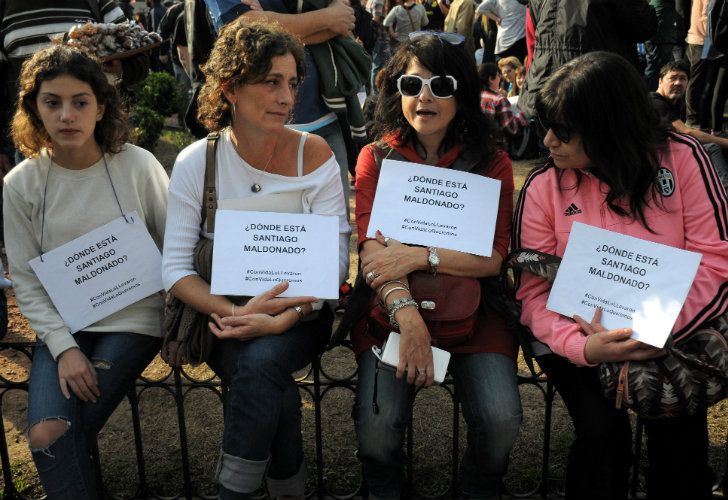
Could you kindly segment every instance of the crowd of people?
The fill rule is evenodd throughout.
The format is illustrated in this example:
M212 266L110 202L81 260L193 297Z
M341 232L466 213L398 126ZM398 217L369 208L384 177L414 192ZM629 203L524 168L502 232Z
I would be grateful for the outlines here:
M450 352L449 367L468 428L459 481L463 498L498 499L523 415L516 379L519 344L508 319L519 321L528 330L527 349L564 399L576 431L566 473L566 498L626 500L631 459L630 414L601 391L598 368L605 363L662 360L666 350L632 339L633 330L604 328L599 307L592 318L563 316L546 306L553 285L538 274L516 272L513 293L487 285L503 274L510 249L528 249L563 258L574 222L700 254L702 259L671 333L680 340L728 312L728 165L721 151L728 143L722 135L724 99L723 1L694 0L691 11L667 1L521 0L404 0L392 5L386 0L353 1L193 0L166 6L155 0L138 20L171 40L152 53L104 63L85 53L46 39L82 20L120 22L134 15L112 1L0 0L0 48L5 140L2 148L4 245L17 303L37 335L29 388L28 440L47 498L96 498L97 488L89 446L142 370L158 352L174 367L188 362L181 332L160 330L172 298L191 311L211 345L204 359L228 389L217 478L220 500L251 498L264 484L271 498L304 498L307 473L301 435L301 399L292 375L342 337L331 338L335 301L284 294L290 285L286 280L253 297L213 294L211 286L217 209L322 215L337 220L336 261L322 262L342 283L349 279L350 191L353 179L359 272L342 320L356 355L358 374L352 415L366 490L370 499L397 499L403 494L407 416L416 390L434 383L433 345ZM389 168L432 168L498 180L499 197L492 216L492 251L486 255L401 241L371 225L385 160ZM68 323L37 263L68 242L83 241L117 219L141 229L161 253L160 274L167 301L157 292L122 307L77 331ZM647 497L662 499L710 499L713 479L708 463L707 405L689 414L647 420ZM194 92L185 121L199 139L179 153L170 179L152 153L131 144L126 86L144 77L150 69L172 72ZM543 159L524 182L514 213L513 142L525 129L538 138ZM393 330L400 334L398 361L391 371L382 366L377 353ZM461 309L475 303L467 318L448 327L431 310ZM519 318L492 306L492 292L519 305ZM674 32L681 14L690 11L686 48ZM645 43L646 67L639 65L639 43ZM363 113L357 93L369 93Z

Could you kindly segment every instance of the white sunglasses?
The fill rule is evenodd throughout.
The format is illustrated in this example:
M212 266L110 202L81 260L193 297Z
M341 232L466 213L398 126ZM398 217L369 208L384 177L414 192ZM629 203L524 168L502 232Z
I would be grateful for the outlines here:
M397 88L401 95L411 97L418 97L422 92L426 85L429 89L431 94L437 98L443 99L452 97L457 89L457 80L451 75L440 76L438 75L425 79L417 75L401 75L397 80Z

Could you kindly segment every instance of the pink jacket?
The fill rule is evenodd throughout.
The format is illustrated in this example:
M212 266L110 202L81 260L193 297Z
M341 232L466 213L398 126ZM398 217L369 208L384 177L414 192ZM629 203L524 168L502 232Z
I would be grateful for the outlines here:
M697 141L687 136L671 133L666 152L661 158L657 181L662 193L662 210L650 202L645 213L653 234L639 223L616 214L607 207L605 201L607 186L585 171L578 189L574 188L576 176L573 171L563 171L560 190L557 170L550 161L543 167L534 170L526 180L517 206L513 230L512 248L528 248L563 256L572 223L576 221L644 239L703 254L696 277L672 333L675 339L681 338L706 321L726 311L728 307L728 203L725 192L704 150ZM531 329L536 338L547 345L555 353L565 357L577 365L587 365L584 355L586 337L572 319L547 310L546 305L550 287L547 282L528 273L522 273L517 283L517 297L522 304L521 322Z

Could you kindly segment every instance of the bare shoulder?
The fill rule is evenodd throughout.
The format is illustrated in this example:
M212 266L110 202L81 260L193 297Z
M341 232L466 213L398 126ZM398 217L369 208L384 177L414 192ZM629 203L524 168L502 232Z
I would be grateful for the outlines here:
M309 133L304 144L304 153L303 157L304 169L304 175L311 173L324 164L333 154L331 149L326 141L321 137L313 133Z

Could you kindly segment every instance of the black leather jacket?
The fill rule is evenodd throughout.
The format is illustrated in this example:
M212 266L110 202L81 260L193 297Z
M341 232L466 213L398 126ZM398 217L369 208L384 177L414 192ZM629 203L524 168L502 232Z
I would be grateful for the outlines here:
M637 60L635 44L650 39L657 31L657 18L654 10L646 0L529 0L530 12L536 28L536 41L533 60L526 79L524 91L519 100L518 107L531 117L535 115L534 106L536 94L554 71L567 62L587 52L605 50L617 53L636 64Z

